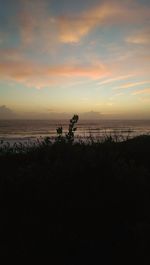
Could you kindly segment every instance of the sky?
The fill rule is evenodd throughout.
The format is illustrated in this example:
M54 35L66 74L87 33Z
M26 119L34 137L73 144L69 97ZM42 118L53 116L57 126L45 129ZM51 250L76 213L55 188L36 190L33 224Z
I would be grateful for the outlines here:
M64 117L68 114L75 113L89 117L123 118L150 119L150 0L43 0L0 0L0 118L45 118Z

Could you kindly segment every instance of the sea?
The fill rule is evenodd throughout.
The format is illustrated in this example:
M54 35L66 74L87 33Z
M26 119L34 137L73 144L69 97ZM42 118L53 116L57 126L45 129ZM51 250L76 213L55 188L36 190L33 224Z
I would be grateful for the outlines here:
M75 133L75 140L81 140L96 139L100 140L110 136L114 137L119 140L124 140L128 138L132 138L136 136L143 135L143 134L150 135L150 120L105 120L101 119L99 120L81 120L76 124L77 129ZM56 134L56 129L61 126L63 127L63 135L65 136L68 130L69 120L0 120L0 142L9 142L10 144L17 143L30 142L37 141L37 139L42 139L49 136L52 140L56 138L57 132Z

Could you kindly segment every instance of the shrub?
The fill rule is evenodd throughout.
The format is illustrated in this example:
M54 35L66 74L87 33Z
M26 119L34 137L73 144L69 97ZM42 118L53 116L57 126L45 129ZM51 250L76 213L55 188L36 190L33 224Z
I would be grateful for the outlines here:
M75 127L76 123L77 123L79 118L78 115L74 115L70 121L69 125L68 132L65 136L64 138L63 135L63 130L62 126L61 126L56 129L57 135L56 141L58 142L62 142L64 141L72 144L74 141L74 134L77 129L77 127Z

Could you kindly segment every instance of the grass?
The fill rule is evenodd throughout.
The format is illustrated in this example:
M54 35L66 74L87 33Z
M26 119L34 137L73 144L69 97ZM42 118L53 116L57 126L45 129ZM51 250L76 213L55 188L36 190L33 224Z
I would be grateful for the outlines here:
M68 264L128 264L134 264L137 257L145 265L149 257L149 251L148 246L150 235L150 136L140 136L120 142L115 141L111 138L107 138L105 141L101 142L92 141L88 143L81 142L73 142L71 132L71 141L59 138L52 144L49 138L34 145L30 146L18 145L1 147L0 154L1 224L0 230L1 234L0 240L1 244L0 252L1 256L14 255L19 255L23 256L30 255L45 255L50 257L53 255L62 257L61 263Z

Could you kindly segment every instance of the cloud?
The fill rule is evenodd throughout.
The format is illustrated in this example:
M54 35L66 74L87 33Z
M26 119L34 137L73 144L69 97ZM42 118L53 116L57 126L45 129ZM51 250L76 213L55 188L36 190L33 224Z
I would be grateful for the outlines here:
M49 51L53 48L59 43L78 43L81 39L83 37L90 33L93 29L99 26L102 27L109 25L109 26L116 25L120 26L120 24L134 24L142 22L149 18L149 8L139 4L134 1L104 0L99 4L95 5L91 8L80 12L81 13L75 14L70 12L63 15L60 14L56 16L52 15L47 1L43 1L37 0L36 3L33 0L29 1L25 1L21 0L22 6L18 17L18 21L22 43L25 46L29 46L34 48L38 48Z
M54 120L69 119L73 114L62 112L49 112L51 111L43 112L37 112L31 111L33 112L27 112L19 113L19 118L22 119L39 119L37 120L41 119L45 119L48 120L52 119Z
M148 62L149 64L150 60L150 55L146 54L148 55L143 54L143 58L142 56L144 62Z
M23 47L29 47L35 49L41 49L39 50L50 52L53 47L54 49L57 42L58 42L57 37L57 31L55 23L54 24L55 20L53 17L49 12L49 10L47 6L47 2L38 0L36 1L30 0L32 1L22 1L22 7L19 14L18 19L19 27L20 31L21 41Z
M133 75L129 74L131 75L124 75L112 78L107 79L103 81L96 83L99 85L103 85L115 82L117 81L129 79L131 77L133 77Z
M62 66L52 67L48 69L48 74L53 75L61 75L67 77L86 77L91 78L93 79L98 78L105 75L109 72L104 65L101 64L99 65L81 66L79 65L76 66L72 65L66 65Z
M138 90L133 92L132 95L146 94L150 94L150 88L146 88L144 89Z
M134 1L119 1L104 1L100 4L96 6L92 9L82 12L80 15L76 16L73 15L60 17L58 23L60 34L59 38L61 42L66 43L75 43L79 42L81 38L87 35L93 29L98 26L105 27L103 26L111 25L130 24L130 23L135 24L138 22L145 21L149 16L150 11L148 7L147 8L143 6L138 4Z
M0 50L0 54L1 62L10 61L16 61L21 60L25 58L22 51L20 49L14 48L3 48L1 49Z
M28 61L22 60L10 61L10 62L6 60L5 62L0 63L0 77L3 78L7 79L11 79L15 81L24 83L29 86L34 86L38 88L40 88L51 85L52 84L57 84L62 82L63 78L66 82L66 78L71 79L78 77L86 77L90 79L95 79L104 76L109 73L109 72L106 66L102 64L98 64L94 65L94 64L84 66L78 65L73 65L69 64L63 65L54 65L52 66L39 64Z
M88 63L84 64L80 61L85 60L85 56L91 59L91 55L85 51L78 61L69 63L69 57L72 51L71 49L66 53L62 44L73 43L77 43L85 36L98 26L102 28L108 25L120 26L121 24L143 22L149 17L149 8L143 5L137 4L135 0L120 1L118 0L112 0L98 1L101 3L97 5L93 4L93 8L81 11L77 14L67 13L64 16L59 15L52 15L51 10L51 5L47 6L48 1L32 0L20 0L21 4L21 9L16 18L20 34L21 43L17 42L18 48L12 49L0 49L0 56L1 60L0 65L0 77L6 79L11 79L15 81L24 83L25 85L40 88L62 83L63 81L79 77L94 79L100 78L110 74L110 70L115 72L115 77L103 81L98 84L105 84L129 78L128 72L136 72L136 69L121 69L126 67L130 68L129 64L136 64L139 69L138 62L134 62L135 58L139 61L139 56L130 51L130 54L124 60L130 60L128 64L119 61L119 56L108 57L109 69L104 63ZM121 55L125 56L125 51L121 48ZM147 60L146 56L142 55L143 60ZM139 71L146 71L142 64L142 69ZM56 60L63 61L57 64ZM44 57L41 51L45 51ZM29 55L33 61L29 61ZM80 52L79 50L75 50L75 53ZM56 48L57 54L53 52ZM75 55L79 59L79 54ZM118 45L114 46L118 49ZM95 49L95 53L97 53L96 48Z
M51 119L55 120L55 119L60 121L62 119L67 119L69 122L69 119L77 112L71 113L73 112L60 112L50 111L48 110L44 112L33 112L35 111L18 112L16 117L20 119ZM85 113L78 112L79 117L79 121L82 120L97 119L101 119L103 114L102 114L99 112L94 111L90 111L88 112L83 112ZM59 124L58 125L59 127Z
M141 102L146 103L144 104L149 104L150 102L150 98L149 97L143 98L144 97L140 98L139 98ZM148 114L148 119L149 117L149 112Z
M16 116L14 112L10 109L4 105L3 105L1 106L0 107L0 119L9 119L17 117Z
M99 112L94 111L90 111L90 112L81 113L80 116L81 119L100 119L102 116L103 115Z
M137 32L131 36L130 36L125 40L129 43L136 44L145 45L150 44L150 29L144 29L143 31Z
M0 32L0 44L3 44L6 39L6 33L1 31Z
M128 88L137 86L145 84L150 83L149 79L148 81L135 82L129 83L123 85L119 85L121 86L113 89L128 89Z

